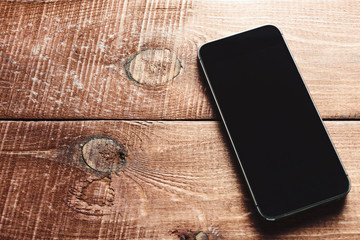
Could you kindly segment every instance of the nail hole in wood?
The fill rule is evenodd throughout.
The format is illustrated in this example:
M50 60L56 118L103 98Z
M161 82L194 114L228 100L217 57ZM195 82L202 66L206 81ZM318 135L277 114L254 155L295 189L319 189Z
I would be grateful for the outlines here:
M143 85L152 86L160 86L165 84L171 81L178 76L182 67L181 63L176 54L168 49L148 49L141 52L133 56L130 60L125 63L124 67L127 75L129 79L135 82Z
M91 168L96 171L106 173L111 173L119 171L124 165L126 161L126 154L125 147L118 144L113 140L106 138L96 138L90 140L83 145L81 151L84 162Z

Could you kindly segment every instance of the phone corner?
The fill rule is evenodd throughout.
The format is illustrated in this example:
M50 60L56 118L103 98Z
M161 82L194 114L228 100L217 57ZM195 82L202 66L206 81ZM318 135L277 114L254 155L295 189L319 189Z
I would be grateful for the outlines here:
M272 24L266 24L268 25L264 25L263 27L273 31L275 31L281 34L282 36L282 33L280 29L276 26Z
M201 61L202 57L201 59L202 53L203 50L204 52L204 48L207 46L208 42L206 43L204 43L198 47L197 56L200 61Z
M341 165L342 165L345 176L344 183L343 192L336 196L338 196L338 198L344 198L350 193L352 185L351 182L350 178L341 162L340 160Z
M256 205L256 208L259 215L265 220L269 222L274 222L277 218L273 216L270 216L266 214L262 211L258 205Z
M347 183L346 190L343 195L344 195L344 197L350 192L351 188L351 181L348 175L346 174Z

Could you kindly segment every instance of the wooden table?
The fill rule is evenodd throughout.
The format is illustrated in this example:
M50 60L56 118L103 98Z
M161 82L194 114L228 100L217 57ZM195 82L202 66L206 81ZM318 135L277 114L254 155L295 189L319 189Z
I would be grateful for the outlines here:
M307 238L360 239L360 81L360 1L265 1L147 0L9 0L0 2L0 239L246 239ZM276 223L267 223L257 216L248 191L217 117L216 111L197 63L197 49L204 42L266 24L274 24L281 29L348 173L352 182L352 190L344 201L333 203Z

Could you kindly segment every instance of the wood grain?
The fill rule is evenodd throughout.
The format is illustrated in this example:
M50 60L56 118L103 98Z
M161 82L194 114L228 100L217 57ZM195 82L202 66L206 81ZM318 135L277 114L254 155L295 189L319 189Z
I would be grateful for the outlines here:
M218 123L213 121L67 121L38 121L34 122L14 121L1 121L0 126L1 143L0 148L0 239L80 239L268 239L287 239L292 238L315 239L325 238L340 239L359 239L360 235L360 153L360 123L349 121L333 121L325 123L352 182L352 189L345 201L331 204L280 222L271 224L261 221L256 213L236 163L226 144ZM103 155L93 154L100 161L104 161L104 154L111 157L114 152L124 152L125 165L115 172L96 171L85 163L83 157L89 148L98 148ZM107 139L102 143L98 141L85 145L94 139Z
M352 182L352 190L344 202L336 202L272 224L263 221L257 216L237 163L229 150L218 121L139 121L144 120L213 120L217 118L197 63L197 50L200 45L211 40L266 24L275 24L281 29L322 117L328 119L359 119L360 93L360 5L358 1L315 1L155 0L8 0L0 2L0 119L18 121L0 121L0 239L290 239L294 238L315 239L360 239L360 153L360 121L331 121L326 124ZM24 119L43 120L55 119L68 121L23 121ZM95 119L112 119L117 121L101 121Z
M196 57L198 47L208 41L265 24L275 24L281 29L323 118L359 118L360 92L360 19L359 15L360 5L358 1L231 1L182 0L168 1L163 0L143 1L109 0L87 1L83 0L33 1L20 0L0 2L0 119L24 118L40 119L214 119L215 115L206 95L206 88L201 79ZM137 71L129 74L130 69Z

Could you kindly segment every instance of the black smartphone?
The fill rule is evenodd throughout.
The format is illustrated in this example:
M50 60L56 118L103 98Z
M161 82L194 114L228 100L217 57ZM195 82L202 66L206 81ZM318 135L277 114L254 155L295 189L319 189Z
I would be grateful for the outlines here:
M238 159L256 207L261 215L266 219L272 221L316 206L345 196L350 191L350 182L339 158L313 102L296 66L280 31L274 26L268 25L207 43L200 47L198 54L199 59L229 137Z

